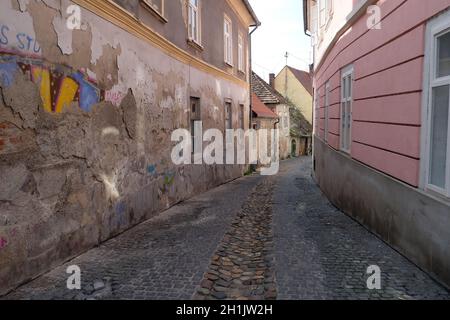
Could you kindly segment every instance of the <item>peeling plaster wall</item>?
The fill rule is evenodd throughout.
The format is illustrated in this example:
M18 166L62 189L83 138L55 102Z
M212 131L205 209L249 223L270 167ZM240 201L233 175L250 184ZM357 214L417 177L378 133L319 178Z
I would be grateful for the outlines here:
M248 121L248 89L195 69L168 56L155 47L138 39L88 11L82 10L82 29L72 31L64 27L69 1L5 0L0 5L0 295L125 230L194 195L241 176L244 170L243 166L173 166L170 156L174 144L170 140L173 129L189 127L189 96L201 97L203 127L224 129L224 99L233 100L234 127L238 127L238 104L245 104L246 125Z

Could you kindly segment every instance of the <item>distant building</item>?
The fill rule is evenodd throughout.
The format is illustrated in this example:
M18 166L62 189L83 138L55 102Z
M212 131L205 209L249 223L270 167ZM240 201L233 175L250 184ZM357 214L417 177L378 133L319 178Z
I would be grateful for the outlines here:
M321 188L334 204L361 222L421 267L450 286L450 79L450 0L425 1L421 0L360 1L304 0L305 31L311 33L314 51L314 176Z
M279 122L279 118L277 114L265 105L258 97L255 93L252 93L252 129L256 130L263 129L270 130L276 128ZM268 134L267 154L274 154L271 149L272 145L272 136ZM254 145L257 146L257 150L260 150L259 140L258 138ZM275 149L280 147L276 144L274 144Z
M274 129L276 124L279 119L278 115L265 105L258 97L255 93L252 93L252 128L256 130L259 129Z
M294 105L289 100L284 98L276 89L253 72L252 77L252 90L265 105L278 115L279 121L276 128L280 129L280 159L286 159L290 157L296 157L300 155L305 155L309 153L311 144L311 139L312 127Z
M312 125L313 121L313 99L312 78L312 74L289 66L285 66L278 75L273 78L274 88L295 105L305 117L308 122Z

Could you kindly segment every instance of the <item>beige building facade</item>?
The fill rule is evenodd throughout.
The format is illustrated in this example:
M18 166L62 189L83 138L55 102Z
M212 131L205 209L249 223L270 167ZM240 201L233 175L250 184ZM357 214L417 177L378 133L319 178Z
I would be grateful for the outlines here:
M312 83L312 76L307 72L286 66L280 72L273 80L275 89L294 104L304 116L309 123L313 124L313 106Z

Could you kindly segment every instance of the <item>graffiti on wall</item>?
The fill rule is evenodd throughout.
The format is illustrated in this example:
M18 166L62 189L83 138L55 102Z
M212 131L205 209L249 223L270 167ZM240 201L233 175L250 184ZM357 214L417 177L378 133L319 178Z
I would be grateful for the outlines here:
M124 98L126 94L119 91L114 90L110 90L105 92L105 101L110 102L114 105L117 106L119 106Z
M116 215L115 220L118 228L119 227L125 225L126 225L127 221L126 212L127 214L127 206L125 202L121 201L120 202L116 204L115 209Z
M174 183L175 179L175 173L168 171L170 172L167 172L164 176L164 183L166 186L170 186Z
M39 44L35 38L27 32L15 31L13 27L4 24L0 24L0 47L2 52L25 52L30 55L37 56L41 55L42 50Z
M0 238L0 250L4 249L8 245L8 241L5 238L1 237Z
M18 72L21 72L31 78L29 79L40 86L40 93L44 108L47 112L54 113L59 113L63 111L64 107L73 102L78 102L80 108L89 113L94 105L104 100L104 91L97 88L95 81L87 76L85 72L79 71L74 71L69 67L62 65L56 65L48 64L39 59L25 58L11 55L0 56L0 85L7 87L12 85Z
M147 166L147 170L148 174L153 175L151 176L156 176L157 174L157 172L156 165L152 164Z

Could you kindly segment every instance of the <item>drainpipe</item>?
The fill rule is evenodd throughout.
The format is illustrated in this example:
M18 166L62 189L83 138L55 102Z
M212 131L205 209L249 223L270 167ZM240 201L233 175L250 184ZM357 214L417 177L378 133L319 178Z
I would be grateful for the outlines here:
M278 119L274 124L274 130L278 129L277 128L277 126L280 122L280 119Z
M275 141L273 143L274 147L279 149L278 152L280 153L278 153L281 158L280 151L279 139L278 142L275 138ZM274 124L274 130L278 129L277 128L277 126L280 122L280 119L278 117L278 119Z
M261 24L259 21L258 23L250 27L254 27L254 29L250 32L248 37L249 49L249 86L249 110L249 129L252 129L252 121L253 117L252 112L252 76L253 72L252 63L252 35L258 28Z

